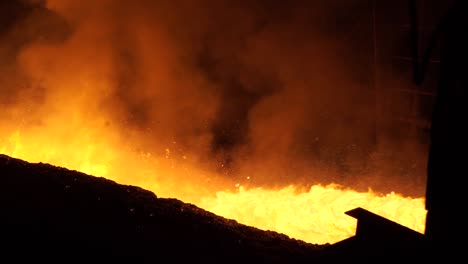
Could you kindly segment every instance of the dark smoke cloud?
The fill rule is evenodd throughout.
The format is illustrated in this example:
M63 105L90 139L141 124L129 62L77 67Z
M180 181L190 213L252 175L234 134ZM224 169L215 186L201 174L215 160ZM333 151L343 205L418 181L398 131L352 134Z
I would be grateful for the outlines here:
M41 97L42 91L31 85L28 74L20 70L16 59L20 55L23 48L35 42L44 42L51 43L63 41L71 31L68 24L57 14L46 8L45 1L35 0L16 0L12 1L1 1L0 6L0 74L1 90L0 103L5 104L15 103L24 93L37 99Z
M234 177L245 178L247 174L254 185L298 183L339 182L367 188L372 175L381 182L393 172L375 143L375 96L372 89L369 16L368 1L229 1L205 0L153 1L149 0L117 1L50 0L46 1L14 1L16 16L0 24L0 43L2 94L16 94L23 80L42 85L27 96L40 107L58 98L65 102L72 100L58 83L64 80L77 80L81 76L104 83L100 88L81 88L93 101L93 109L109 117L111 125L137 147L152 152L176 144L174 151L198 157L199 162ZM382 151L390 153L400 148L399 141ZM13 97L1 95L1 103L5 105ZM39 24L41 29L30 30Z

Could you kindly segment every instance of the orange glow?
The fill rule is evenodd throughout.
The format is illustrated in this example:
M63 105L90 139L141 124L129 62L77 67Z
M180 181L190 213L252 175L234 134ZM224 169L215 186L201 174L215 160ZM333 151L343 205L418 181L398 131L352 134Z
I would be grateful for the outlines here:
M356 222L344 212L360 206L422 233L426 215L423 198L404 197L394 193L382 195L370 191L360 192L335 185L296 185L265 188L264 184L278 184L297 176L307 183L315 174L314 156L334 161L334 147L339 147L353 158L348 163L362 159L354 145L368 145L360 136L367 137L373 118L373 94L359 80L354 68L336 49L335 39L313 35L324 30L320 27L311 31L313 14L303 13L307 10L322 13L317 8L285 8L285 16L255 7L264 1L125 1L47 0L45 5L71 28L58 41L45 39L40 33L33 41L29 35L17 41L14 36L35 31L35 25L43 25L53 32L56 27L35 17L0 40L12 46L0 47L0 57L4 49L10 61L0 58L0 79L3 90L0 99L0 153L31 162L42 162L110 179L122 184L138 186L154 192L159 197L177 198L217 214L261 229L277 231L311 243L332 243L353 235ZM235 175L224 175L217 164L232 161ZM226 131L232 138L215 138ZM315 183L327 177L316 173ZM213 132L220 122L222 133ZM349 142L353 143L349 149L342 147ZM393 174L382 167L383 174ZM271 176L272 170L281 176ZM395 144L398 153L404 152ZM223 126L225 120L234 121Z
M333 243L354 235L356 220L343 213L357 207L362 207L419 232L423 233L424 229L426 212L423 198L409 198L393 193L381 195L371 192L359 192L334 185L323 186L314 184L308 191L298 191L294 185L278 189L247 188L226 180L221 181L219 177L194 167L189 157L172 157L168 147L158 155L133 151L125 145L114 145L113 137L105 135L103 131L87 129L61 129L60 125L50 125L49 129L16 131L8 135L1 134L0 152L9 155L33 162L45 162L108 178L124 184L136 185L155 192L158 196L176 198L189 202L214 213L260 229L276 231L307 242L320 244Z
M279 190L268 190L257 188L248 190L241 187L237 192L218 192L215 198L204 198L200 205L220 215L230 218L236 219L240 222L265 229L278 231L308 242L321 244L338 242L355 234L356 220L344 214L344 212L358 207L362 207L419 232L423 234L426 213L423 198L417 199L406 198L394 193L383 195L378 195L372 192L358 192L341 188L333 185L323 186L314 184L308 192L297 192L294 186L289 186Z

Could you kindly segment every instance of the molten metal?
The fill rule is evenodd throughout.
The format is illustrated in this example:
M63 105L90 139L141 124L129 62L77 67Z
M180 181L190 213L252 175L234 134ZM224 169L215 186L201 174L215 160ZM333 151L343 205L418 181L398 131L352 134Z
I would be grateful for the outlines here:
M323 186L314 184L308 191L298 191L297 186L288 186L281 189L246 188L234 182L230 182L204 170L198 169L190 161L190 157L172 157L169 147L165 149L158 155L138 152L126 147L116 147L116 138L99 133L98 130L61 130L59 126L51 126L51 130L43 132L33 129L12 132L8 134L0 134L0 152L12 156L33 162L45 162L84 172L93 175L106 177L121 183L139 186L155 192L159 196L177 198L189 202L214 213L260 229L276 231L307 242L320 244L333 243L354 235L356 221L343 213L357 207L362 207L419 232L424 233L426 211L424 207L424 199L404 197L395 193L380 195L371 191L359 192L334 185Z

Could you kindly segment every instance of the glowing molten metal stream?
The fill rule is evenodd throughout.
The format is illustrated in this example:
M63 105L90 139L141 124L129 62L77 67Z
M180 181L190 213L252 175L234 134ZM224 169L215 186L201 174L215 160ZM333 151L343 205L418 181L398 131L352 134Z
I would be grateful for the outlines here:
M169 147L165 149L158 155L126 150L125 147L115 147L112 136L106 136L100 130L82 129L66 129L57 122L56 127L49 123L49 130L40 130L31 129L11 131L4 130L0 136L0 152L12 156L34 162L45 162L98 176L102 176L124 184L136 185L155 192L159 197L174 197L193 204L217 214L260 229L276 231L311 243L333 243L354 235L356 223L354 219L347 216L343 212L360 206L419 232L423 233L425 226L424 198L409 198L393 193L382 195L371 192L359 192L334 185L323 186L315 185L304 191L300 191L294 186L288 186L281 189L246 188L238 184L217 178L213 175L190 164L189 157L172 157Z

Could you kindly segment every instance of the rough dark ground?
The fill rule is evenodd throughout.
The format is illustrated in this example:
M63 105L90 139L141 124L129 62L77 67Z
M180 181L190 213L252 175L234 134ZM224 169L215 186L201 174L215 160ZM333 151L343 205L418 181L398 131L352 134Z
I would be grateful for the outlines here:
M176 199L159 198L152 192L133 186L122 185L110 180L42 163L30 163L0 154L0 235L2 243L0 247L0 262L17 263L28 261L52 263L93 262L162 263L317 263L326 245L316 245L293 239L275 232L259 230L216 215L190 204L184 203Z
M419 263L428 263L436 249L428 247L424 236L364 210L358 209L353 211L364 212L357 222L362 221L360 234L334 244L310 244L275 232L262 230L237 223L176 199L160 198L150 191L134 186L123 185L107 179L43 163L31 163L0 154L0 263L22 263L27 262L44 263L115 263L295 263L394 263L402 260Z

